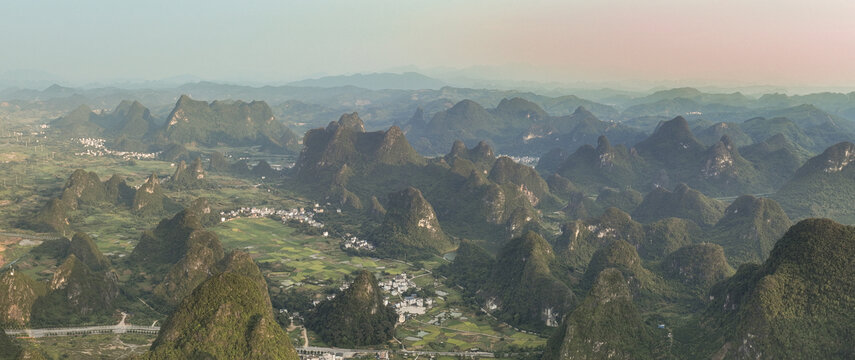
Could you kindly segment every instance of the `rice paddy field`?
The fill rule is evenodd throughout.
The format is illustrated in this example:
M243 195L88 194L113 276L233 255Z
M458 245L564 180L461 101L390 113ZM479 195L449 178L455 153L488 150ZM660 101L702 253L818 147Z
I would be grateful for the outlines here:
M465 306L457 290L446 286L429 271L442 260L430 261L421 264L426 268L416 268L410 264L392 260L350 256L339 249L339 239L298 234L296 230L277 221L265 218L237 218L218 225L212 229L217 234L226 249L241 249L250 253L259 263L280 262L287 265L289 272L266 272L266 276L285 289L296 287L312 290L321 295L325 289L342 285L347 275L358 270L373 271L379 280L402 273L415 276L414 282L421 287L430 286L436 290L435 305L424 314L411 317L397 327L396 339L408 350L445 351L458 351L476 348L487 351L503 351L510 346L521 347L533 347L545 344L546 339L535 334L524 333L498 321L488 315ZM296 345L303 343L300 329L294 329L290 333ZM309 330L308 335L311 346L325 346L315 335Z

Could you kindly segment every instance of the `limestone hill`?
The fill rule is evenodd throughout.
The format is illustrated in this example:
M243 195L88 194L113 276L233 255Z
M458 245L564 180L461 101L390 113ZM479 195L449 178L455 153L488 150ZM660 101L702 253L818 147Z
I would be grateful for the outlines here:
M575 302L574 294L567 286L553 275L550 266L555 257L551 247L540 235L534 232L528 232L520 237L511 240L503 247L498 256L489 279L481 296L487 309L495 313L497 317L517 326L536 329L558 326L562 317L566 314Z
M626 280L618 269L608 268L600 272L590 291L582 303L565 318L558 332L550 339L544 352L543 360L560 359L650 359L659 358L657 350L660 339L655 335L651 326L644 323L637 308L632 301L632 296Z
M28 324L30 320L32 306L36 299L44 294L46 290L44 285L35 281L25 274L19 271L9 270L4 269L0 274L0 325L11 326L23 326Z
M253 271L243 271L250 265L246 265L226 266L227 271L214 275L200 284L178 306L165 322L149 352L142 357L148 359L198 358L284 359L299 359L287 334L274 320L266 287L259 287L264 281L256 267Z
M391 307L384 305L383 296L375 278L370 272L360 271L348 288L337 294L335 298L320 303L313 312L307 322L306 326L318 333L324 341L334 346L347 347L383 344L393 338L397 315Z
M773 197L787 212L790 217L794 219L809 217L828 217L844 222L850 222L855 220L855 212L851 205L855 199L855 164L855 144L848 142L842 142L828 148L821 154L808 160L795 174Z
M684 246L670 254L664 259L661 265L665 277L677 280L702 292L706 292L712 285L733 275L734 271L726 259L724 249L718 245L706 243Z
M712 301L706 311L703 322L723 340L715 350L715 357L726 359L755 358L848 358L855 355L851 346L855 338L855 315L850 311L855 305L855 268L852 255L855 250L855 228L838 224L828 219L808 219L796 224L776 243L768 259L761 265L743 265L733 277L715 286L710 293Z
M168 306L174 306L185 296L210 275L218 262L224 257L224 252L216 234L203 229L199 214L190 210L184 210L170 219L163 219L154 230L144 232L129 258L130 262L147 269L162 279L154 289L154 295Z
M712 230L708 233L707 240L722 246L730 263L737 267L746 262L760 263L764 261L776 242L789 228L792 223L780 206L773 199L757 198L749 195L745 195L738 198L725 209L724 217L716 223Z
M196 143L211 146L222 144L234 146L245 146L260 145L283 152L290 151L289 146L297 145L290 142L294 139L293 135L288 135L289 130L276 120L270 107L264 101L255 101L248 103L241 101L216 101L209 103L202 101L192 100L188 95L182 95L169 115L165 124L158 132L157 136L161 141L182 144Z
M385 217L381 225L374 233L372 238L379 253L392 256L400 256L418 251L423 251L436 254L451 250L454 246L448 236L443 232L432 207L423 196L421 192L417 189L410 187L402 191L391 193L388 199Z
M690 188L684 184L680 184L672 191L662 188L658 188L647 194L642 202L633 213L633 217L642 222L649 222L669 217L676 217L688 219L702 226L711 226L724 216L725 205L721 202L708 197L696 190Z

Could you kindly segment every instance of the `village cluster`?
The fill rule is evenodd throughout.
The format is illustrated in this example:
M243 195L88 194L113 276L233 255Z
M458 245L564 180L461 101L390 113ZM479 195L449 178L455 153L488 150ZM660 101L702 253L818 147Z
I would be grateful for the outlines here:
M320 229L324 228L324 224L315 219L315 215L322 214L326 211L321 205L316 203L312 208L303 208L303 207L286 210L266 207L243 207L234 210L221 212L221 222L225 222L236 218L247 217L253 218L268 217L277 218L285 224L294 221L316 228ZM347 249L373 251L375 246L363 239L360 239L352 234L348 233L343 236L342 243L342 248ZM326 237L330 235L329 231L325 231L321 234ZM335 209L336 213L341 213L341 209Z
M422 298L414 295L402 296L411 290L419 290L418 286L414 283L413 277L405 273L402 273L390 278L379 282L379 287L391 295L384 299L384 304L392 303L398 315L398 322L404 322L409 316L425 314L429 308L433 307L433 299L429 298ZM393 301L396 296L400 301Z
M149 160L154 159L161 153L159 152L148 153L136 152L117 151L106 148L104 139L96 138L77 138L78 142L85 147L85 151L74 153L78 156L91 156L98 157L110 155L120 157L126 160L135 159L140 160L145 159Z
M314 219L315 214L324 212L325 211L316 204L314 209L308 211L304 208L284 209L278 209L266 207L243 207L234 210L221 212L221 222L225 222L236 218L247 217L253 218L268 217L275 217L280 219L283 223L287 223L291 221L295 221L316 228L323 228L324 224ZM324 232L324 236L328 236L328 232Z

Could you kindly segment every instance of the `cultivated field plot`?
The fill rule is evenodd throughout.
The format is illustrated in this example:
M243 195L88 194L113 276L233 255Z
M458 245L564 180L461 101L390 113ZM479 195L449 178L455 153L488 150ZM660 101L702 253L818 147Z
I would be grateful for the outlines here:
M71 336L28 339L29 345L45 352L49 358L56 359L86 360L97 359L114 359L131 358L136 355L142 354L149 349L156 336L140 334L104 334L100 335Z
M412 317L398 326L396 337L407 350L460 351L475 348L483 350L504 351L510 346L523 347L533 347L545 344L546 339L534 334L523 333L482 313L478 315L475 310L465 306L457 290L446 286L435 278L429 269L420 269L399 261L350 256L339 249L339 239L303 235L277 221L265 218L238 218L218 225L211 229L219 235L225 249L241 249L250 253L259 263L282 262L289 268L287 272L270 272L265 275L282 285L283 289L294 287L313 290L320 295L326 289L340 286L345 280L345 276L357 270L368 270L376 273L381 281L386 277L404 272L415 276L414 283L421 287L432 287L436 292L435 305L424 314ZM311 345L324 346L310 330L308 334ZM421 264L428 268L434 268L440 261L427 261ZM291 331L291 335L298 335L296 343L303 342L298 330Z
M219 235L225 249L241 249L251 254L259 263L274 262L281 262L288 266L291 271L285 272L274 272L267 275L272 279L276 280L285 288L296 286L319 290L326 287L342 285L345 276L359 270L366 270L374 272L383 272L393 275L405 272L417 275L425 272L421 270L414 271L410 265L400 262L349 256L339 249L339 239L297 234L294 228L288 227L277 221L265 218L241 218L228 221L211 229Z

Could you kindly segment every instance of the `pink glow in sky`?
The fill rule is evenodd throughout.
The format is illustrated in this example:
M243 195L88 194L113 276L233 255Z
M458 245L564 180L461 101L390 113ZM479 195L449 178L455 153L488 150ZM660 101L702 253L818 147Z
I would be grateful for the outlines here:
M469 62L483 64L522 63L544 68L553 73L596 79L696 79L731 82L852 84L855 80L855 1L682 1L662 0L642 1L607 0L603 1L505 4L501 11L487 7L485 16L470 21L465 33L453 37ZM452 15L449 28L461 27L466 18Z

